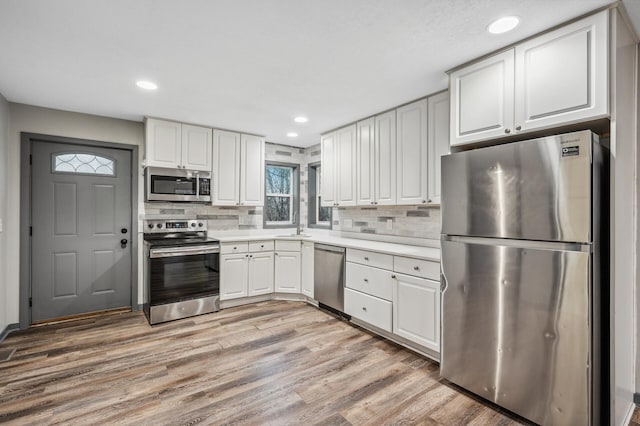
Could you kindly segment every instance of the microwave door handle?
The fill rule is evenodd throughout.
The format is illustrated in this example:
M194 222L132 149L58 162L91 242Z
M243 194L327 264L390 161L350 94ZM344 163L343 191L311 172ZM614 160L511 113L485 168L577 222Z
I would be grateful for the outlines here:
M200 179L198 175L198 172L195 172L196 186L196 199L200 200Z

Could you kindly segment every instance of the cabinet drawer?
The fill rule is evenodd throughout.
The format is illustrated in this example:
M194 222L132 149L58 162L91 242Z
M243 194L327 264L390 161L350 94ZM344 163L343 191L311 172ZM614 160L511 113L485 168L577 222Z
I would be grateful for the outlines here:
M266 240L262 241L255 241L249 242L249 252L261 252L274 251L274 241L272 240Z
M226 242L221 244L221 254L244 253L248 252L248 242Z
M347 249L347 253L346 257L347 261L389 270L393 270L393 256L374 252L354 249Z
M400 273L431 279L436 281L440 281L440 266L439 262L437 262L396 256L394 258L394 266L393 270Z
M393 285L392 272L387 270L370 267L354 263L346 262L346 286L355 290L387 300L392 300L392 291Z
M275 250L282 251L297 251L297 252L301 251L301 241L295 240L276 240L275 243Z
M345 313L391 333L392 329L392 303L388 301L353 290L345 288L344 300L345 306Z

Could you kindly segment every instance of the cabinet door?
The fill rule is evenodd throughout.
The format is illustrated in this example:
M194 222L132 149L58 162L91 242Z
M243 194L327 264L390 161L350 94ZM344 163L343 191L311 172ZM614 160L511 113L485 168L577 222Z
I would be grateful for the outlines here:
M212 195L212 205L239 205L239 182L240 174L239 170L240 160L240 134L221 130L213 130L213 143L212 186L213 190Z
M253 253L249 255L248 276L248 295L251 296L273 293L274 289L274 252L265 252L263 253Z
M393 332L398 335L435 351L440 352L440 286L438 282L397 273L393 283Z
M524 131L561 125L583 120L600 118L608 115L608 18L608 11L604 11L535 38L516 46L515 51L516 70L515 79L515 129Z
M356 168L357 176L356 180L357 190L357 205L372 205L375 201L375 133L374 129L375 121L373 117L357 123L356 160L357 164Z
M336 131L336 165L337 175L336 185L337 203L341 206L353 206L357 204L356 187L356 125L352 125Z
M180 123L154 119L150 118L146 120L146 162L147 166L163 167L168 168L178 168L181 164L181 141L182 135Z
M300 285L301 276L300 271L301 266L300 263L300 252L292 252L280 251L275 253L275 291L282 293L300 293L301 288Z
M397 109L397 204L418 204L427 203L427 100L423 99Z
M303 294L311 298L314 298L314 243L306 241L302 243L301 262L301 290Z
M254 206L262 206L264 202L265 161L265 139L258 136L242 134L241 139L241 157L240 170L241 174L240 181L240 201L241 205Z
M450 107L451 129L451 146L459 145L503 136L513 131L514 86L514 51L512 49L498 54L451 73L450 80L451 103Z
M322 167L321 178L321 205L323 206L332 207L336 205L336 164L335 160L336 156L336 132L321 136L321 163Z
M441 179L441 156L449 153L449 92L442 93L428 98L428 182L427 203L440 204Z
M182 167L188 170L202 171L211 172L212 152L212 129L184 124L182 126L182 153L181 157L182 161Z
M248 254L230 254L220 256L220 300L226 300L247 297L248 293Z
M375 170L374 174L375 180L375 200L376 204L385 205L396 205L396 199L397 180L396 167L396 111L394 110L375 117Z

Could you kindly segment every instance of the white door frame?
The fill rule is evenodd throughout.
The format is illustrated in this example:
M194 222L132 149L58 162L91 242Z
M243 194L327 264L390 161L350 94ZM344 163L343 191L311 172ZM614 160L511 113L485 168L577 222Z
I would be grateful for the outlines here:
M141 306L138 303L138 178L139 150L137 145L133 145L81 139L21 132L20 170L20 260L19 316L19 324L21 329L28 328L31 324L31 309L29 301L31 296L31 238L30 234L31 222L31 164L32 146L34 141L69 144L107 148L115 148L129 151L131 155L131 204L132 208L131 225L131 302L132 310L140 310Z

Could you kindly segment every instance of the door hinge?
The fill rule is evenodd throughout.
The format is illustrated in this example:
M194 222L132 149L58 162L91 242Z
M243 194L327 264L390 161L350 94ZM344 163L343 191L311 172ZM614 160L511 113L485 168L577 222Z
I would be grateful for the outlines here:
M32 165L32 155L29 155L29 164Z
M32 307L32 297L30 297L29 300L29 307Z

